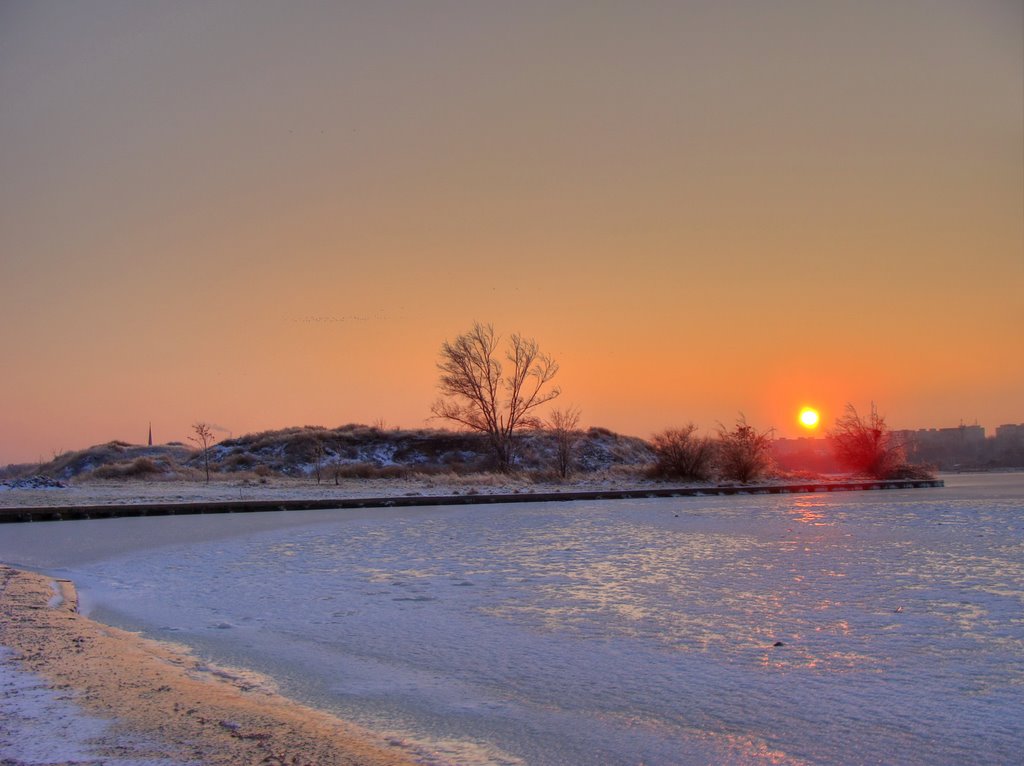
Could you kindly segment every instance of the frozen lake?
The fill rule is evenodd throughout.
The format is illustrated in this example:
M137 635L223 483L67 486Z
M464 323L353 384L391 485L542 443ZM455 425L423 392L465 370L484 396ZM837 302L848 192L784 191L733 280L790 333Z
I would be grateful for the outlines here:
M1019 762L1024 746L1024 473L946 477L946 489L354 511L178 517L7 525L0 528L0 560L76 580L84 608L97 619L193 646L201 656L267 673L291 696L428 749L436 763L561 765L632 764L1003 764Z

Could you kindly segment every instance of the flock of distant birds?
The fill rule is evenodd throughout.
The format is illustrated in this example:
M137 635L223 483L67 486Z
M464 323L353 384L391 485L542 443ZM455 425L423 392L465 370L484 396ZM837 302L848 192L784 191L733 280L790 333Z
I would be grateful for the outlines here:
M339 316L318 316L288 317L287 321L294 323L315 324L329 324L351 322L358 322L381 321L388 319L386 315L380 313L373 316L357 315Z

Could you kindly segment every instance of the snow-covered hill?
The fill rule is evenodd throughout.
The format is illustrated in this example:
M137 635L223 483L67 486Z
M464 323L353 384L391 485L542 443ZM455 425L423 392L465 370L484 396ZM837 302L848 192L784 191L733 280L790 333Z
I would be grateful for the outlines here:
M320 471L324 479L338 475L347 478L383 478L447 473L464 474L490 470L494 467L484 435L442 430L390 430L352 424L332 429L310 426L262 432L225 440L210 447L210 470L222 474L254 473L263 476L311 476ZM203 456L197 449L181 443L141 446L115 441L58 456L47 464L31 467L32 473L64 480L78 477L103 479L156 478L190 473L203 467ZM574 447L575 471L587 474L621 467L639 469L654 461L650 446L642 439L620 435L600 427L579 433ZM522 470L539 473L554 472L556 443L552 434L538 430L520 435L516 466Z

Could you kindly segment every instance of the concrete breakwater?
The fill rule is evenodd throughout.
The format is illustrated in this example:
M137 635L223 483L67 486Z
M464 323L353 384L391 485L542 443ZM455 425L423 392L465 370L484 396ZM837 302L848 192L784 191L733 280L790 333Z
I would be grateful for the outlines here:
M942 479L909 479L905 480L873 480L752 485L719 485L531 493L527 492L486 494L410 495L360 498L214 501L169 503L139 503L96 505L70 505L46 507L0 507L0 523L73 520L125 517L316 510L409 507L509 503L574 501L773 494L801 494L821 492L909 489L945 487Z

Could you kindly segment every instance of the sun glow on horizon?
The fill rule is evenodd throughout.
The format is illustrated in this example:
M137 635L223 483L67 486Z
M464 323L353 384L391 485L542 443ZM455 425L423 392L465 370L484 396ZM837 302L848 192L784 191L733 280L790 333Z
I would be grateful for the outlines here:
M801 425L805 428L811 430L816 429L820 422L820 417L818 411L810 407L804 407L799 411L798 419Z

